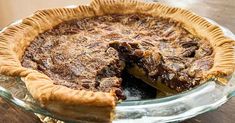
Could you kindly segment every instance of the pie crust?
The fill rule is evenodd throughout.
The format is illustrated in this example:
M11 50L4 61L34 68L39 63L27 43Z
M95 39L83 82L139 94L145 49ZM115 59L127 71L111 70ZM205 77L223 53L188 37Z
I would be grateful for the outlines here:
M187 10L171 7L157 3L146 3L133 0L93 0L89 6L82 5L75 8L61 8L41 10L37 11L30 17L24 19L18 24L7 27L0 34L0 73L5 75L21 77L30 93L42 106L50 110L63 116L85 121L94 122L94 121L109 122L113 117L113 111L116 104L116 100L113 93L97 92L71 89L60 85L54 85L52 80L46 75L34 70L22 67L21 62L25 50L32 40L40 33L52 28L62 22L74 19L81 19L87 17L100 16L110 14L134 14L136 13L169 18L182 23L184 28L188 30L191 33L200 37L206 38L212 46L215 54L213 67L207 72L203 73L203 77L207 80L213 78L218 80L222 85L227 83L225 77L231 75L234 71L235 66L234 49L234 41L224 36L222 30L217 26L210 23L203 18Z

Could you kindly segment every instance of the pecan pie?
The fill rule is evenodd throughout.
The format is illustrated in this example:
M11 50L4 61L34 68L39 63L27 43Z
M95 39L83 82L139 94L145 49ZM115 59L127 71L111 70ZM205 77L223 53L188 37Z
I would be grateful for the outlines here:
M95 0L88 6L79 6L75 8L65 8L42 10L38 11L32 16L22 20L19 24L7 27L0 35L0 72L3 74L21 77L30 93L42 106L53 112L65 117L69 117L80 121L99 122L109 122L113 117L113 111L117 102L126 99L122 86L122 73L124 69L137 78L160 90L174 93L188 90L210 79L214 79L223 84L227 84L227 77L234 72L234 44L232 40L224 36L220 28L211 24L202 18L186 10L170 7L156 3L145 3L132 0L117 1L113 0Z

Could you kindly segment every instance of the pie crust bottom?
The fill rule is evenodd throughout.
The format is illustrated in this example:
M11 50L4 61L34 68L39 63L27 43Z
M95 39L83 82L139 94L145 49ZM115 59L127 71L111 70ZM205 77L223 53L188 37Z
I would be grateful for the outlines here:
M57 112L57 115L59 115L61 119L62 118L70 120L72 119L76 122L87 123L95 123L99 122L106 123L111 122L110 120L114 118L113 115L114 117L113 113L114 111L112 107L99 107L95 106L79 105L66 105L59 103L54 102L56 103L51 103L45 107L47 108L47 109L54 112ZM70 119L67 118L69 117Z

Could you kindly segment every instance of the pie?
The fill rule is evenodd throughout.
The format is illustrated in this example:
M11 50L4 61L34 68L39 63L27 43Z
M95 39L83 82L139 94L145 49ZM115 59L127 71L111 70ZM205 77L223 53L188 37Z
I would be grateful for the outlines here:
M76 119L80 121L97 122L110 122L114 117L113 112L117 102L127 99L122 88L122 79L121 75L124 69L137 78L142 80L152 86L163 91L180 92L190 89L211 79L217 80L219 84L226 84L229 76L234 72L235 65L234 50L234 41L224 36L220 28L208 22L204 19L184 9L170 7L157 3L147 3L130 0L119 1L113 0L95 0L88 6L79 6L75 8L64 8L41 10L37 11L33 16L24 19L18 24L10 26L0 33L0 71L2 74L21 77L30 93L43 107L62 116Z

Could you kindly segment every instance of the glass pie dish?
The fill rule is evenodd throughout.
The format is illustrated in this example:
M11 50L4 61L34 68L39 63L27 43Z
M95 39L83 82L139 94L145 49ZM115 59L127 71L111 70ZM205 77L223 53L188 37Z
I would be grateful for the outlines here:
M224 103L235 94L235 87L234 74L229 77L229 81L227 85L218 85L215 81L211 80L191 90L172 96L156 99L143 100L131 101L125 101L117 105L115 110L116 116L113 122L146 122L144 121L153 122L167 122L180 121L214 109L218 107ZM72 122L75 120L67 118L58 116L40 107L38 103L32 99L32 98L28 93L23 81L18 77L13 77L1 76L0 80L0 96L6 100L23 109L47 116L66 121ZM235 39L235 37L228 29L221 27L225 34L229 37ZM216 23L208 19L212 23L216 24ZM18 21L12 24L20 22Z

